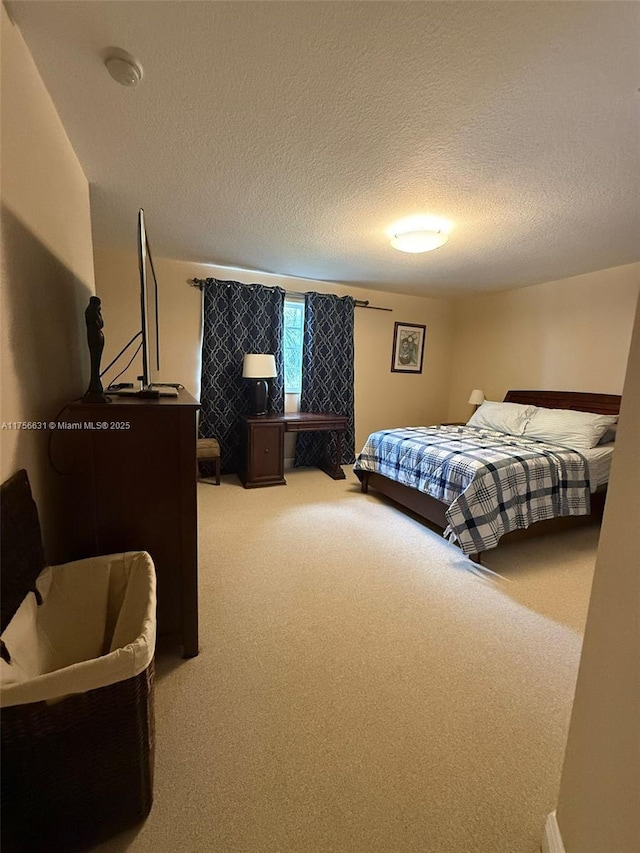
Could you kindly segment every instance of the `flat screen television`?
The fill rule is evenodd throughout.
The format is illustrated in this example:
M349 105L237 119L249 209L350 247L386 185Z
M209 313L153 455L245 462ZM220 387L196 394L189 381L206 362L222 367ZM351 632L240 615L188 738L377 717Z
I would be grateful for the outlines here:
M141 328L104 372L110 368L130 345L140 336L142 340L137 352L142 349L142 375L138 377L141 386L137 388L130 383L124 383L118 386L114 385L106 390L121 396L135 396L151 398L162 396L178 396L178 389L184 387L179 383L159 383L160 358L158 285L148 238L146 231L144 209L138 209L137 235L140 291L140 306Z
M158 382L160 367L159 334L158 289L156 276L148 238L146 232L144 210L140 208L138 214L138 224L137 235L140 278L141 322L142 338L142 390L151 390L153 384Z

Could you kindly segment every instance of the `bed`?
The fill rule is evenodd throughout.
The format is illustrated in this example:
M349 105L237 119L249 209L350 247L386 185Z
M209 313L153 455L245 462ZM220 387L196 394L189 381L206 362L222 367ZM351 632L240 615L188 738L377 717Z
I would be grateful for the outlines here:
M552 459L555 467L561 471L562 484L569 487L561 500L556 496L557 487L541 489L544 496L533 511L516 509L516 517L504 521L504 501L499 506L493 489L484 489L478 484L444 483L436 488L429 482L430 495L421 489L427 488L417 473L415 477L405 471L398 475L387 466L370 465L365 452L375 434L371 436L353 468L361 483L362 492L367 493L370 488L439 528L473 561L481 562L480 554L508 538L533 533L537 534L601 518L613 445L576 452L552 443L543 443L507 435L502 442L494 434L482 433L481 440L489 455L483 470L492 469L493 454L506 451L504 445L513 445L514 463L534 470L537 464L540 469L534 476L541 480L549 474L541 468L551 463L537 458L541 455ZM505 395L504 402L536 407L618 416L621 399L619 395L574 392L511 390ZM437 452L443 455L449 445L466 447L474 431L464 425L444 424L439 427L413 428L404 438L414 440L413 429L427 434L419 440L439 445ZM473 505L483 507L484 528L475 522ZM489 491L493 503L486 509ZM383 468L385 474L372 468ZM554 491L553 501L547 496Z

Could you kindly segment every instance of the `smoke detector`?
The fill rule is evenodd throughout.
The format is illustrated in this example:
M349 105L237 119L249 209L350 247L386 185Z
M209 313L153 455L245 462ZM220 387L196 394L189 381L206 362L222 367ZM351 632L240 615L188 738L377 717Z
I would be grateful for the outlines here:
M143 77L143 69L139 62L129 53L119 48L109 48L105 53L104 63L111 77L119 84L128 87L132 87L137 85Z

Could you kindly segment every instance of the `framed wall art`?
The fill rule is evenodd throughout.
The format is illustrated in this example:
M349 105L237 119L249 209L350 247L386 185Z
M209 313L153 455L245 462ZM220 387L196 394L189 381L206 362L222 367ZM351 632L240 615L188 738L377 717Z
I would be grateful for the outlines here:
M394 332L391 371L422 374L424 348L426 333L426 326L416 324L395 322Z

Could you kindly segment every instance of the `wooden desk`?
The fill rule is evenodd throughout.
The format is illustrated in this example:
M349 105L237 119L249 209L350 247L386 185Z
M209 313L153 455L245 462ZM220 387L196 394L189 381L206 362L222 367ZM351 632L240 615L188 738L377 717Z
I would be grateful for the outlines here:
M286 485L284 474L284 436L286 432L320 431L326 434L324 457L318 467L334 479L346 479L340 464L342 453L342 437L348 426L348 417L329 413L313 413L304 412L279 415L271 415L241 418L241 427L243 434L244 462L239 476L246 489L271 485ZM330 432L335 432L337 438L335 457L330 459L328 449Z

